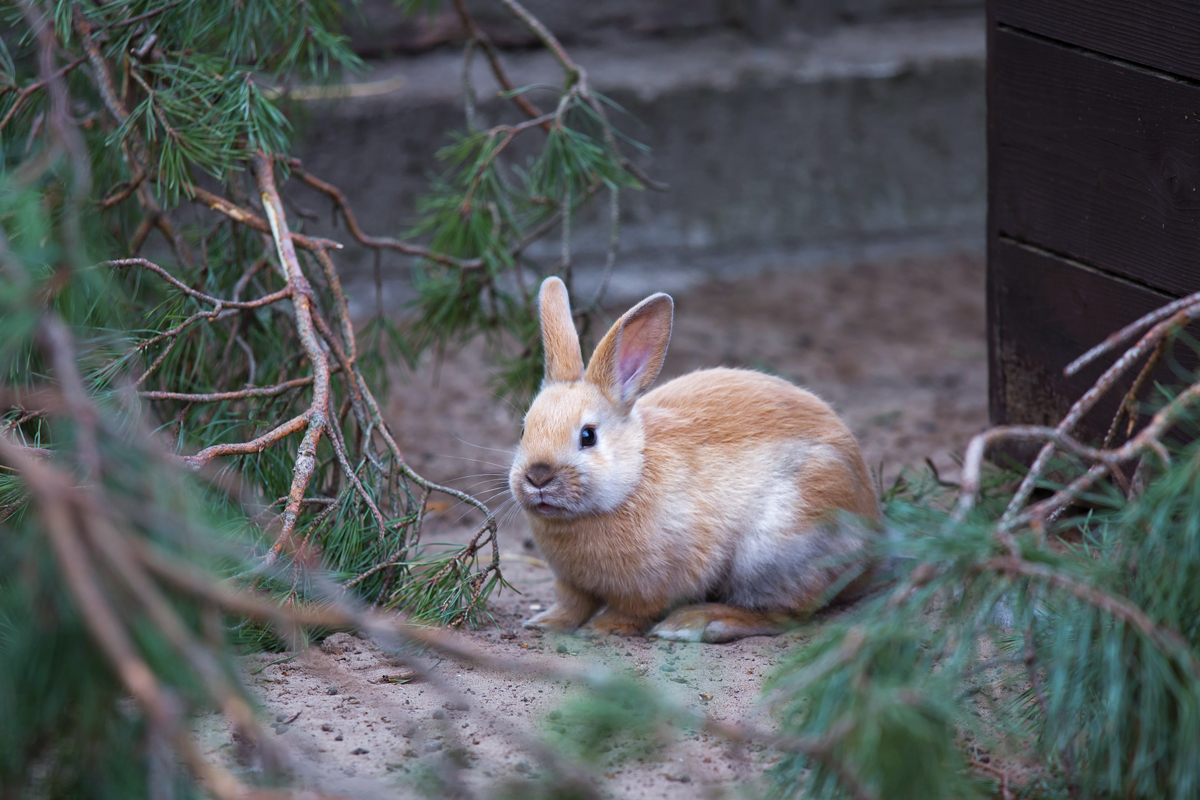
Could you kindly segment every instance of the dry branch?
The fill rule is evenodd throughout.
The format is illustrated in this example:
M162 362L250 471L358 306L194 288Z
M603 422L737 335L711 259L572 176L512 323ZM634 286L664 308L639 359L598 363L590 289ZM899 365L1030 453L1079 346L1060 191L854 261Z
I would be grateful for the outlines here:
M313 319L313 298L312 289L301 269L292 239L289 235L283 205L275 185L273 160L260 151L255 156L253 165L263 207L270 223L280 266L292 291L295 325L303 349L313 369L313 395L310 409L303 418L307 429L296 455L293 481L282 517L282 525L265 561L269 565L275 561L288 541L296 525L304 495L316 464L315 453L322 432L329 423L330 369L327 357L318 340Z
M464 269L476 269L484 266L481 258L465 260L439 253L389 237L369 236L361 228L343 192L335 186L312 175L304 169L299 159L289 159L289 164L297 176L305 183L314 189L329 196L344 219L351 234L357 241L367 247L377 250L386 248L446 265Z
M1032 426L1012 426L992 428L973 438L964 455L962 489L953 518L961 522L974 505L980 488L982 463L988 449L1001 440L1046 441L1004 512L998 527L1000 533L1062 509L1098 480L1121 464L1152 452L1165 466L1171 460L1162 438L1183 412L1200 398L1200 382L1194 383L1156 413L1139 434L1118 448L1093 448L1079 442L1070 435L1081 419L1133 364L1149 353L1149 358L1120 404L1122 410L1133 408L1139 390L1177 332L1200 315L1200 293L1154 311L1123 329L1067 368L1075 369L1146 327L1154 325L1137 343L1120 356L1074 404L1056 427ZM1037 506L1036 513L1024 510L1029 498L1057 449L1097 463L1067 487ZM1113 428L1122 414L1119 410Z
M511 93L515 92L516 88L507 75L496 49L490 38L478 25L466 7L465 0L454 0L456 10L462 23L469 33L473 41L478 43L483 49L495 78L504 92ZM531 118L541 117L543 113L521 92L512 95L517 105ZM549 123L543 123L543 129L549 131Z
M193 467L202 466L215 458L239 455L246 455L261 452L285 438L308 427L310 423L308 410L257 438L246 442L213 445L193 455L183 457L183 462Z
M272 386L247 388L242 390L211 393L187 393L164 391L139 391L139 396L147 400L168 400L198 403L218 402L259 397L274 397L296 388L306 386L312 383L312 377L308 376L287 381Z
M1185 324L1200 316L1200 301L1177 311L1168 319L1157 324L1141 338L1135 346L1130 348L1110 366L1084 395L1076 401L1056 428L1061 434L1069 434L1083 417L1132 365L1155 348L1161 340L1171 336ZM1002 519L1002 523L1008 524L1028 500L1037 482L1047 466L1055 451L1055 446L1052 441L1042 448L1009 504ZM1142 319L1161 318L1160 312L1155 312Z
M251 301L225 300L210 296L193 289L172 276L162 267L141 257L100 262L97 266L117 267L138 266L148 269L160 275L165 280L185 294L215 306L214 314L220 313L223 308L242 309L254 309L291 297L293 289L290 285L278 291Z
M86 56L77 58L59 69L49 78L40 79L31 83L19 91L13 105L0 121L0 132L2 132L9 122L21 108L26 99L37 91L47 86L50 82L61 78L87 60Z
M186 195L195 201L244 225L262 233L273 234L271 225L261 217L251 211L245 209L226 199L197 186L189 185L183 187ZM314 251L343 249L343 245L335 241L321 238L309 237L302 234L288 232L288 238L307 250Z

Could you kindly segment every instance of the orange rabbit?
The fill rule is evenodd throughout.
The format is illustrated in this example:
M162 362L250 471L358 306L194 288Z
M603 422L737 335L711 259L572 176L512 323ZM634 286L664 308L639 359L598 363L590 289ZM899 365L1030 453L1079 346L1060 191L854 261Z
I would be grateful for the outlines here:
M847 590L863 583L867 526L835 525L839 510L878 521L878 504L854 436L833 410L816 396L779 378L747 370L719 368L693 372L647 392L662 367L672 328L673 301L664 293L649 296L621 317L601 340L585 372L565 285L550 277L541 286L539 301L545 357L545 382L529 410L509 478L512 493L527 514L534 538L556 576L557 603L524 624L566 631L585 625L594 633L644 634L677 640L719 642L780 632L789 619L815 611L849 568L859 573Z

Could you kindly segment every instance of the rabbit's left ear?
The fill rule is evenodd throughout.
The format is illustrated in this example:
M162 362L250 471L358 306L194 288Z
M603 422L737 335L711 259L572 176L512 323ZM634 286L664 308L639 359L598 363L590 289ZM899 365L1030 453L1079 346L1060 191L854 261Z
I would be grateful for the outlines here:
M577 381L583 376L583 364L579 339L575 329L566 286L558 277L548 277L543 281L539 293L539 314L545 361L544 381L548 383Z
M622 412L627 412L639 396L647 391L661 370L671 334L673 317L673 301L669 295L658 293L645 299L620 318L606 334L597 347L588 366L585 379L599 388Z

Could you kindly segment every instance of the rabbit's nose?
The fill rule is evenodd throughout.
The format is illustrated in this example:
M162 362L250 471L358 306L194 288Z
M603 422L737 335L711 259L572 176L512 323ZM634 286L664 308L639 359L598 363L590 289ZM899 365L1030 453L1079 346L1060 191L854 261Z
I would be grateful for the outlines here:
M545 463L535 463L526 470L525 477L528 483L536 488L543 488L553 480L555 472L551 466Z

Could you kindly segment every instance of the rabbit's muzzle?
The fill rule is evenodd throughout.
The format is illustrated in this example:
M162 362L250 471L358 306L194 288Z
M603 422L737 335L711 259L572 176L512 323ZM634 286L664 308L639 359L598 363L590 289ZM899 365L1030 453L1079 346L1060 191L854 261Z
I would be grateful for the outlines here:
M578 472L573 468L564 466L556 468L544 462L537 462L526 468L515 483L515 493L522 506L528 511L544 516L560 517L571 516L577 512L576 506L582 495L582 487Z

